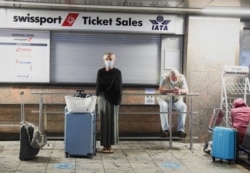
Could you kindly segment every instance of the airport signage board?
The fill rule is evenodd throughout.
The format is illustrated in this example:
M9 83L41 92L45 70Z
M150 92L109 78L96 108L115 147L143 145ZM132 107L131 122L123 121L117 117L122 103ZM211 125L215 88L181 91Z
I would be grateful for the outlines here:
M179 23L180 18L176 15L147 14L117 13L86 12L78 12L56 11L37 10L25 9L0 9L0 14L3 14L4 17L0 19L0 27L5 28L33 29L60 30L72 30L101 31L124 32L131 32L152 33L175 34Z

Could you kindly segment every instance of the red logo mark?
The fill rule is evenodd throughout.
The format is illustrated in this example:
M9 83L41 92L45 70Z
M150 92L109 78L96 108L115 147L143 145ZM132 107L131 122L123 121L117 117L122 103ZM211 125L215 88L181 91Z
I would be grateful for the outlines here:
M63 23L62 26L72 26L76 20L79 14L80 13L69 13Z

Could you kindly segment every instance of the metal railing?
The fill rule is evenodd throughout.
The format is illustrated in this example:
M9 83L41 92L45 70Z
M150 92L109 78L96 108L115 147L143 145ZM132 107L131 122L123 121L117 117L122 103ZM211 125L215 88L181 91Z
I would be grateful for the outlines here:
M180 96L187 97L189 97L189 111L185 112L182 112L188 114L189 116L190 121L189 122L189 131L190 145L190 149L194 148L193 147L193 139L197 139L197 137L194 137L193 134L193 114L198 114L198 112L195 112L193 109L193 97L195 97L199 96L199 93L187 93L189 94L184 94ZM153 114L168 113L169 117L169 127L172 127L172 115L176 114L177 113L173 113L172 104L172 99L168 99L170 100L169 102L168 111L166 112L128 112L119 112L119 114ZM126 97L126 95L141 96L160 96L163 94L150 94L142 93L144 94L136 93L127 93L129 94L124 94ZM172 134L172 128L169 128L169 147L171 150L172 146L173 139L175 139ZM172 97L170 98L177 96L174 94L167 94L167 96ZM145 104L145 106L148 105L153 105L151 104ZM178 137L177 139L179 139Z
M185 97L189 97L189 111L183 113L185 113L189 115L190 122L189 129L190 149L194 148L193 147L193 139L195 139L198 137L194 137L193 134L193 114L197 114L199 112L195 112L193 109L193 97L199 96L199 93L189 93L181 96ZM40 96L39 99L39 110L37 111L31 111L34 113L39 113L39 116L44 114L55 114L64 113L64 111L43 111L43 107L44 105L43 100L43 96L46 95L72 95L75 93L67 93L49 92L32 92L32 94L37 94ZM118 113L122 115L143 114L148 115L153 114L168 113L169 115L169 127L172 127L172 115L177 114L172 112L172 99L170 99L168 110L167 112L141 112L120 112ZM163 94L154 94L136 93L123 93L123 96L159 96ZM175 139L172 134L172 130L173 129L169 128L169 134L170 132L169 139L169 147L171 150L172 146L173 139ZM173 97L177 95L174 94L168 94L169 97ZM133 139L138 139L138 137L128 137L126 138ZM142 104L145 106L152 106L152 104ZM145 137L148 139L155 139L155 137ZM127 106L130 104L124 104ZM39 120L39 123L43 121L41 121ZM123 137L124 139L127 137ZM44 122L47 123L45 120ZM123 105L122 103L121 106ZM132 104L135 105L137 104ZM140 106L142 105L141 103Z

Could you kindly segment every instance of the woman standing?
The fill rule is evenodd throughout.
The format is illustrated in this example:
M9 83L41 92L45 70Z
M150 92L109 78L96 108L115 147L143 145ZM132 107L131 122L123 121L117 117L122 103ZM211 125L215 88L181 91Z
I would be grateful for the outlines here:
M101 136L100 145L103 146L102 153L113 153L111 145L117 145L119 140L118 120L119 110L119 106L121 102L122 94L122 76L121 72L118 68L114 68L115 56L113 53L107 53L103 56L105 67L98 70L96 84L96 94L98 97L98 112L100 116L101 123L100 132Z

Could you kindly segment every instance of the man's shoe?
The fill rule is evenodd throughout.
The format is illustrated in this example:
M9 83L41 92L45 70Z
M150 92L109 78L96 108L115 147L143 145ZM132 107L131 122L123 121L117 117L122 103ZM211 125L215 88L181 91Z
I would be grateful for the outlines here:
M183 131L178 131L177 134L178 137L181 138L185 138L187 135L188 134Z
M162 137L169 137L169 133L168 130L164 130L162 133Z

